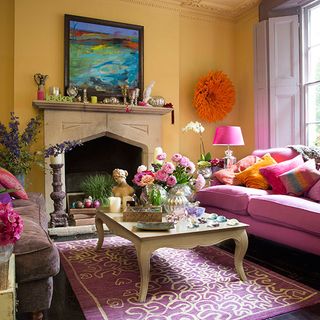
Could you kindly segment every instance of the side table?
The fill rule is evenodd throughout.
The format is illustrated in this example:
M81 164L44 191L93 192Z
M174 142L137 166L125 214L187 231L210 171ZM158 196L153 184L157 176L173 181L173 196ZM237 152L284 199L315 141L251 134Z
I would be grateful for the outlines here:
M15 279L15 257L13 253L8 262L0 265L0 319L12 320L16 320L16 311L15 313L16 305Z

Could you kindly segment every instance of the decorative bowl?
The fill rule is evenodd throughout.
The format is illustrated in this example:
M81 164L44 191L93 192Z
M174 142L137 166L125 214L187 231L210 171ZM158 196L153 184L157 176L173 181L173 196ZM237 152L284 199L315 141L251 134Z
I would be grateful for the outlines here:
M189 215L195 216L197 217L201 217L205 212L205 208L203 207L187 207L186 209Z

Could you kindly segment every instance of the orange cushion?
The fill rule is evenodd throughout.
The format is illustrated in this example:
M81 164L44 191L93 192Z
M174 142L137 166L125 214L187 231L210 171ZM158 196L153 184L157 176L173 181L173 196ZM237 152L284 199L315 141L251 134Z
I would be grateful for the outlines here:
M28 196L23 187L20 183L15 176L5 169L0 167L0 184L4 187L8 189L13 189L17 190L9 194L13 196L13 197L22 199L27 200L28 200Z
M264 189L264 190L268 189L269 185L265 178L260 174L259 169L266 166L272 165L277 163L271 156L270 154L265 154L261 159L261 160L241 172L236 174L236 179L242 184L246 186L247 187L260 189Z

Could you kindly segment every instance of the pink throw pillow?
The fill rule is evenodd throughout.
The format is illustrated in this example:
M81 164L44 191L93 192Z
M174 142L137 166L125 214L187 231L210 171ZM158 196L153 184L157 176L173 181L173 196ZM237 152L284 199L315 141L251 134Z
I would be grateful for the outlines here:
M281 194L286 194L286 189L279 177L280 175L293 169L296 168L301 165L305 163L301 155L299 155L294 158L289 160L288 160L272 165L265 167L260 168L259 170L260 172L271 186L274 193Z
M238 161L235 165L231 166L231 168L225 169L220 170L214 173L214 177L216 177L221 183L229 185L238 185L242 184L236 179L236 177L235 173L238 173L246 169L260 160L260 158L256 156L250 155Z
M17 178L4 168L0 168L0 184L4 187L8 189L14 189L17 191L10 193L13 197L18 198L25 200L28 200L28 196L23 187L17 179Z
M298 196L309 190L320 178L320 171L316 170L315 161L314 159L310 159L302 165L296 168L284 173L279 176L280 179L284 185L288 194L296 195Z
M311 199L315 201L320 202L320 178L311 188L308 192L306 196Z

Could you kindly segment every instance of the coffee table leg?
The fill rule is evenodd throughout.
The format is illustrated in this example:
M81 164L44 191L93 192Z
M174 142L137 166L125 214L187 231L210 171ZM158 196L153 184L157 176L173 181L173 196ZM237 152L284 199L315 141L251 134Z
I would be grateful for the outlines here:
M136 247L137 253L137 257L139 266L140 274L140 284L139 301L141 302L145 302L148 290L148 286L150 278L150 260L152 252L151 252L145 248L141 245L140 247Z
M101 219L97 217L95 219L95 223L98 236L98 240L95 251L96 250L97 251L101 249L104 241L104 234L103 223Z
M243 259L247 250L248 246L248 239L247 234L245 230L243 230L240 236L240 238L236 239L235 240L234 238L236 247L235 248L234 261L236 270L242 281L246 281L247 280L243 267Z

